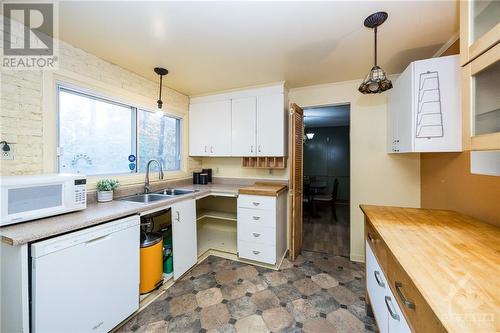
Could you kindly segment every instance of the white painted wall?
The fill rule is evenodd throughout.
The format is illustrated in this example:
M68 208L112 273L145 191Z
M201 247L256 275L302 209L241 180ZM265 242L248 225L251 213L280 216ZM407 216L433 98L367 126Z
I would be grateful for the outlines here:
M351 194L350 203L351 231L350 240L351 260L364 261L364 217L358 205L362 204L372 204L416 207L420 207L420 154L386 154L386 118L387 98L386 94L374 95L361 95L357 89L361 80L343 82L291 89L289 93L290 101L302 107L321 106L350 103L350 146L351 168Z

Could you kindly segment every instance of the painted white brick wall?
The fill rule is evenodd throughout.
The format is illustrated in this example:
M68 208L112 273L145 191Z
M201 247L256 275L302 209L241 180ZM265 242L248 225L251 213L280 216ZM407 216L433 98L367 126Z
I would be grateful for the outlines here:
M25 70L21 71L2 70L0 74L0 141L4 140L15 144L15 160L0 160L0 175L27 174L38 174L43 172L43 138L42 113L42 71ZM152 100L157 100L158 84L64 42L59 41L59 68L100 81L134 94L143 96ZM163 86L162 96L166 107L172 106L187 113L189 102L189 97L170 88ZM201 167L201 159L188 158L188 171ZM3 38L3 31L0 31L0 38ZM0 40L0 45L4 44Z

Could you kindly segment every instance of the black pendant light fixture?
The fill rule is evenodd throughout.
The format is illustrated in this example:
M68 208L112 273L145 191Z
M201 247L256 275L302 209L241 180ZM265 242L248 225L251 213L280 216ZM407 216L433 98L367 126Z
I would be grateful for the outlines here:
M154 70L154 72L160 76L160 81L159 94L159 98L157 102L158 109L162 109L162 107L163 103L161 98L162 86L162 78L163 76L168 74L168 70L164 68L159 67L155 67Z
M361 93L366 94L380 93L384 91L388 90L392 88L392 82L387 78L386 74L377 64L377 27L384 23L388 16L387 12L377 12L372 14L365 19L364 25L369 28L374 29L374 49L374 65L369 73L358 89Z

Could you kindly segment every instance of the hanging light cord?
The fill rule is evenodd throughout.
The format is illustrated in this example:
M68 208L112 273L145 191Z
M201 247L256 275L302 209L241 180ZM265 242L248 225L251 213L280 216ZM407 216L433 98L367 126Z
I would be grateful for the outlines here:
M375 27L374 30L375 31L374 34L374 42L375 46L374 55L374 65L377 66L377 27Z
M162 79L163 75L160 75L160 82L159 97L159 101L161 101L162 85Z

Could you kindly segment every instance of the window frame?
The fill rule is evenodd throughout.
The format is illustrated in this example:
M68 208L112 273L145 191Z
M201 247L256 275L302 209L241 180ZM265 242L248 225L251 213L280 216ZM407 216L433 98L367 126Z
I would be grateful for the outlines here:
M138 153L139 123L138 119L140 111L155 113L151 108L145 107L136 103L131 103L101 94L92 89L88 89L64 82L55 81L55 103L56 113L55 118L56 126L55 141L56 146L55 153L56 161L55 165L57 173L61 173L60 166L60 125L60 91L66 91L81 96L132 109L131 110L131 148L132 154L136 156L136 166L133 172L99 173L85 175L89 178L95 177L96 178L106 176L121 176L123 177L144 174L143 172L139 172L138 163L139 158ZM164 112L162 117L168 117L176 120L176 139L178 143L178 157L179 164L177 169L163 170L167 173L175 173L184 172L183 167L183 144L182 140L183 136L181 132L183 128L183 117Z

